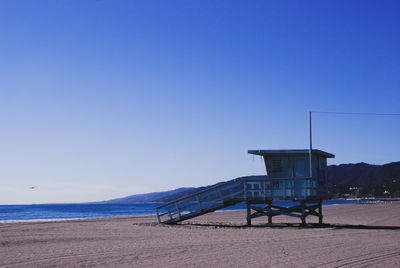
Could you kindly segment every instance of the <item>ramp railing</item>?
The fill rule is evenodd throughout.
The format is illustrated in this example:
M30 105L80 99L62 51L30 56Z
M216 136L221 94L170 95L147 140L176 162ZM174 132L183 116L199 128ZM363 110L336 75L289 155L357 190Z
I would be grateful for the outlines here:
M306 199L310 197L315 197L317 193L316 183L314 179L310 177L300 178L295 178L270 178L262 180L258 179L247 179L243 180L244 184L244 199L249 201L266 200L299 200Z
M156 214L159 223L174 223L201 215L224 207L230 205L243 201L243 183L239 181L231 181L222 183L199 192L162 205L156 208Z

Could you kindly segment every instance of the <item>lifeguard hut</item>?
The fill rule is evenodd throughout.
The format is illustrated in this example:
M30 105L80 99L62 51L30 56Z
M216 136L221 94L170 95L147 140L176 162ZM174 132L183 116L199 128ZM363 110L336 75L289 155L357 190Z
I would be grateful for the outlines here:
M267 177L245 177L221 183L191 195L164 204L156 208L156 214L159 223L173 224L211 212L241 202L245 202L247 209L247 224L251 226L251 219L262 216L268 216L268 223L272 223L273 216L283 215L300 218L302 224L306 224L306 216L319 216L319 223L322 223L322 201L328 198L327 179L326 173L327 167L327 158L334 158L333 154L313 149L315 150L251 150L247 153L262 156L264 160L267 173ZM290 201L291 206L279 206L272 203L276 201Z
M311 215L319 217L319 223L322 224L322 200L328 199L327 164L327 158L334 158L334 155L320 150L305 150L248 150L249 154L263 156L267 174L266 181L245 182L245 200L247 207L247 224L251 225L251 219L263 215L268 216L268 222L271 223L273 216L283 215L301 218L302 225L306 223L306 217ZM273 205L272 201L284 201L286 200L295 202L295 205L288 207ZM265 207L254 206L254 204L266 204ZM256 211L251 214L251 210Z

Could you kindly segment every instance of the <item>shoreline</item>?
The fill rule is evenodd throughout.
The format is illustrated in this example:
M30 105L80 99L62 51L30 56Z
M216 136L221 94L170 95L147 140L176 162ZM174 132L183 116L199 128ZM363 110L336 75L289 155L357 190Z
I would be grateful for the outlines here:
M146 217L153 216L156 218L155 212L150 214L125 215L116 216L94 217L84 217L62 218L47 218L27 219L5 220L0 220L0 226L4 224L30 223L41 222L64 222L86 220L114 219L129 217L142 217L140 216ZM359 201L359 203L342 203L334 204L336 203L331 204L323 203L323 207L332 206L338 206L353 204L372 204L387 203L400 202L400 199L384 199L386 200L376 199L336 199L328 201ZM220 212L239 211L243 211L247 208L234 208L230 209L228 207L225 209L214 211L220 213Z
M122 216L98 217L96 218L73 218L53 219L41 219L35 220L37 219L31 220L10 220L9 222L1 221L0 222L0 229L2 225L11 224L28 224L33 223L31 224L38 223L58 223L77 222L81 221L84 222L93 221L112 220L136 218L136 217L140 218L145 217L152 217L156 218L155 214L153 214L148 215L142 215Z

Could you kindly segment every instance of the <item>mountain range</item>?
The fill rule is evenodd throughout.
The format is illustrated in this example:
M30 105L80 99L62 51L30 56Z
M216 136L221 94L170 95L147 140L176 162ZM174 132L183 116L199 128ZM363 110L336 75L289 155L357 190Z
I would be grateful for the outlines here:
M400 197L400 162L393 162L382 165L373 165L365 163L333 165L328 166L328 180L331 184L329 189L333 197L352 197L356 198L363 197Z
M364 163L350 164L332 165L328 166L328 170L327 174L330 194L332 198L349 198L372 197L400 197L400 162L394 162L382 165L375 165ZM219 184L198 187L188 187L180 188L168 191L133 195L121 198L104 201L97 203L116 204L122 204L145 203L151 202L158 203L168 202L206 189ZM267 176L247 176L253 178L264 178Z

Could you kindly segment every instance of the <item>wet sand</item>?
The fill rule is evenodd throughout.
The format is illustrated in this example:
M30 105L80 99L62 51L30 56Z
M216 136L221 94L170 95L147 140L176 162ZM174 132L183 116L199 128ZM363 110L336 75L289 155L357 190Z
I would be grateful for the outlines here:
M240 211L211 213L174 226L158 225L154 216L129 217L55 222L47 222L0 224L0 267L90 267L94 266L109 267L287 267L400 267L400 202L391 203L339 205L323 207L325 225L321 227L314 225L318 219L314 217L306 218L311 224L303 228L298 227L298 219L287 217L274 217L274 225L266 226L266 216L253 220L254 226L246 227L246 211Z

